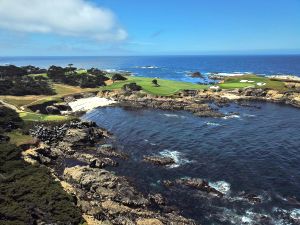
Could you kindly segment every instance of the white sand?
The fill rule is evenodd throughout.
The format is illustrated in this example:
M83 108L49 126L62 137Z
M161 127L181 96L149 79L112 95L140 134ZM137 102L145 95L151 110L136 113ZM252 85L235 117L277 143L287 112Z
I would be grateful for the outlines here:
M249 81L247 80L240 80L241 83L245 83Z
M116 101L110 100L105 98L95 97L88 97L90 98L85 98L79 99L73 102L70 102L69 105L72 109L73 112L82 111L88 111L98 107L102 107L110 105L114 103L116 103Z
M259 82L256 84L259 86L265 86L266 84L267 83Z

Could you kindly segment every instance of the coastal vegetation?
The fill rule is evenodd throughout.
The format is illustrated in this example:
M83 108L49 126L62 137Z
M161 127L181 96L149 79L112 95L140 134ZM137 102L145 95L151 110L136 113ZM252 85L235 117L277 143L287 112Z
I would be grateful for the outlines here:
M0 194L0 224L16 225L35 224L37 220L41 223L54 224L79 224L83 222L80 210L75 206L73 197L64 192L60 184L52 178L50 172L44 167L30 165L23 161L21 157L22 150L19 146L30 143L33 139L31 136L22 134L24 123L15 111L0 104Z

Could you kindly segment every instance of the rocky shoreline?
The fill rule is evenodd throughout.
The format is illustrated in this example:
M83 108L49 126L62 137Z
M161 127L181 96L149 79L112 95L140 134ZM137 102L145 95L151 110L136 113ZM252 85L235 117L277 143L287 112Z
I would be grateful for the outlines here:
M191 225L198 224L195 220L182 216L180 210L175 206L168 204L168 200L160 193L141 193L136 188L126 177L116 175L113 171L112 168L124 163L130 156L123 152L115 148L112 141L113 135L106 130L99 127L94 122L84 122L79 120L59 125L37 125L30 130L30 134L38 140L35 145L22 152L22 156L25 161L31 164L48 168L55 180L60 182L65 191L73 196L75 205L80 208L88 225L108 224L157 225L166 224ZM162 185L167 189L171 191L181 191L187 188L198 192L207 198L211 198L227 199L226 193L211 186L208 181L198 178L180 178L173 180L163 180ZM141 160L145 163L150 163L156 166L168 166L175 163L173 159L168 157L148 155ZM245 193L240 199L251 204L256 204L261 203L262 199L258 196L250 193Z
M230 103L237 103L261 101L285 104L300 108L300 92L297 88L293 91L279 92L281 91L253 88L244 88L246 89L224 90L217 91L209 90L186 90L181 92L174 96L168 97L169 96L160 97L134 91L126 91L126 92L118 90L110 91L102 91L98 93L98 96L112 99L119 103L115 104L124 107L141 108L145 107L154 108L165 110L182 110L189 111L199 116L216 117L221 117L226 116L210 104L213 103L217 106L221 107Z
M116 175L108 169L124 162L129 157L124 153L119 151L112 146L109 142L111 135L105 130L96 126L94 123L77 121L57 126L48 126L38 125L29 132L40 141L36 145L26 150L22 153L24 160L29 163L36 165L45 166L51 171L56 180L58 180L66 191L74 196L74 201L78 207L80 207L88 224L136 224L140 225L153 224L197 224L193 220L185 218L181 216L179 210L167 204L163 196L158 193L152 193L146 196L136 190L136 188L129 182L127 178Z
M59 125L38 125L29 131L31 135L39 140L36 145L24 151L23 156L24 160L32 164L46 166L67 192L74 196L74 202L81 209L88 224L136 224L140 225L155 224L197 224L194 220L183 217L178 209L168 204L167 200L159 193L151 193L147 196L139 192L129 180L125 177L115 175L110 168L117 166L121 163L125 163L130 156L112 146L112 134L93 123L80 120ZM172 97L159 97L147 94L142 91L123 90L103 91L91 94L87 97L97 97L109 99L115 102L114 106L134 108L150 108L166 110L185 110L202 117L223 117L228 115L221 112L221 108L233 102L247 106L249 101L262 101L280 103L300 107L300 95L297 91L284 93L273 90L248 88L240 90L223 90L219 91L203 90L194 91L190 90L183 91ZM170 180L162 181L166 188L182 187L191 188L218 198L223 198L224 194L209 185L207 181L196 178ZM175 163L172 158L150 155L143 158L144 163L149 163L159 166L168 166ZM74 100L74 96L68 96L63 100L66 102L53 105L57 114L62 109L73 113L67 104ZM252 204L258 204L261 200L258 196L247 194L241 198ZM235 111L228 114L235 115Z

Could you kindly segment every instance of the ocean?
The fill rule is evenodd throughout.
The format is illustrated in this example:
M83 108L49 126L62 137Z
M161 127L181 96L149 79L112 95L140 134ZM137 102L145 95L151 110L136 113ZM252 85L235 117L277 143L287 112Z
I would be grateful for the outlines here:
M300 76L300 55L287 55L275 56L143 56L105 57L104 56L98 57L0 57L0 64L12 64L20 66L28 65L32 65L46 68L52 65L67 66L70 62L79 68L89 68L94 67L109 71L127 71L137 76L154 77L191 82L195 82L196 80L188 76L190 72L199 71L204 74L217 72L222 73L254 73L264 75L277 75L284 74Z
M236 112L240 114L223 118L201 118L187 112L146 109L135 110L116 107L99 108L89 112L82 119L91 120L112 132L116 138L116 145L130 156L127 161L121 161L118 167L112 169L119 175L126 176L141 191L147 196L150 193L160 193L167 198L168 204L176 207L187 217L195 219L199 224L206 225L216 224L229 225L289 225L300 224L300 136L299 129L300 114L298 108L269 103L252 103L250 108L237 105L222 108L223 112ZM224 197L220 198L210 196L202 192L191 188L177 187L166 188L163 184L164 180L173 180L187 177L204 179L208 181L210 185L224 193ZM143 156L158 155L172 157L177 164L170 167L153 166L143 162ZM257 196L262 202L254 203L248 202L242 196Z

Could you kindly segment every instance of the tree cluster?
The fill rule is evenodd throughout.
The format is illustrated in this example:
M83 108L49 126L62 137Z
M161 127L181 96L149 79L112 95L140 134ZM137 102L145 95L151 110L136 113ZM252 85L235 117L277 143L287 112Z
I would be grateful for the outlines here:
M77 68L73 67L70 66L65 68L56 66L52 66L48 69L47 73L49 78L56 82L62 83L74 86L79 86L83 88L94 88L100 86L105 86L105 81L110 79L106 77L104 72L100 70L93 68L87 71L87 73L77 73Z
M74 205L74 198L66 193L58 182L54 180L49 171L45 168L27 164L21 157L22 150L18 147L9 143L9 139L4 132L10 132L17 128L22 128L23 124L17 113L13 110L7 108L0 104L0 193L0 224L15 225L31 225L43 223L44 224L81 224L83 221L80 210Z
M55 94L55 93L48 81L41 77L36 77L22 76L17 78L13 77L6 77L2 79L0 79L0 95L13 95L17 96L30 95L51 95Z

